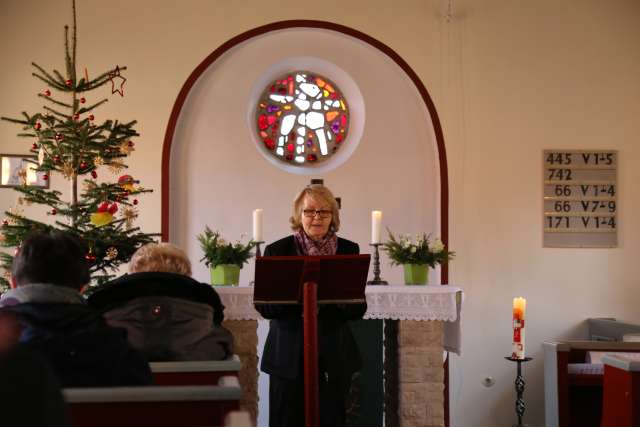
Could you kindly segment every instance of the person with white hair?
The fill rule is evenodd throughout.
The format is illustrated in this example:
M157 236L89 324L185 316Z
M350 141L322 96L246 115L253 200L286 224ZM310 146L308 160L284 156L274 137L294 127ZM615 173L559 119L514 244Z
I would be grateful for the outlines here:
M105 285L88 297L89 304L103 311L107 324L127 329L129 342L151 361L220 360L230 358L233 353L233 338L230 332L222 326L224 308L216 291L209 285L201 283L191 277L191 264L185 252L170 243L152 243L142 247L135 252L129 263L129 273Z

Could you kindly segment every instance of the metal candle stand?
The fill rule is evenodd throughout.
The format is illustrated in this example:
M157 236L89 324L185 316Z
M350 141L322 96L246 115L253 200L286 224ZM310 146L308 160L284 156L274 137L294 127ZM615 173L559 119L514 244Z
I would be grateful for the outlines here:
M515 381L515 388L517 396L515 403L515 410L517 415L518 421L513 427L527 427L527 425L522 423L522 418L525 411L525 404L523 396L524 391L525 387L525 382L521 370L521 364L524 362L528 362L534 358L527 357L520 359L510 356L504 358L508 360L517 363L517 375Z
M261 244L266 243L263 241L257 241L256 244L256 257L260 257L262 256L261 251L261 247L260 249Z
M399 427L398 409L399 405L398 398L399 383L398 376L398 320L386 319L383 324L383 344L384 352L383 356L384 410L384 424L388 427ZM388 285L387 281L381 279L380 272L379 247L382 243L370 243L374 247L373 266L374 277L372 281L368 281L366 285Z
M256 244L256 252L255 257L257 258L262 256L261 251L260 245L266 242L262 241L257 241ZM251 282L250 280L249 286L254 286L255 282L253 279Z
M374 273L374 277L372 281L368 281L366 285L388 285L388 282L381 279L380 274L379 249L377 248L383 244L379 243L372 243L369 245L374 247L374 262L373 260L374 267L373 271Z

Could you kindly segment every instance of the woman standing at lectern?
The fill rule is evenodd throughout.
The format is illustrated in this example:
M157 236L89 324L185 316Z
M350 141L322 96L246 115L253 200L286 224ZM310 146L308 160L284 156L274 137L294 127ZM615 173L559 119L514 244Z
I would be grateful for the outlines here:
M262 356L261 370L270 375L269 404L269 427L304 427L303 329L302 305L261 304L255 306L264 318L271 319L270 328ZM340 427L345 425L346 405L353 375L361 368L361 358L348 322L352 320L361 319L366 310L366 303L358 304L337 304L321 306L318 312L318 348L320 419L320 426ZM312 184L303 189L295 199L290 223L294 233L267 246L263 256L330 255L359 254L358 244L336 236L340 223L338 204L330 190L322 185Z

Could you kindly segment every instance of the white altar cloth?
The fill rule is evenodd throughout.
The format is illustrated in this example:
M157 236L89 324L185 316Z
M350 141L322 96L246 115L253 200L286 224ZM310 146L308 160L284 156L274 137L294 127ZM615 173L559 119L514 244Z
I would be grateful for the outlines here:
M392 285L388 286L366 286L365 293L368 308L364 316L365 319L383 319L429 321L443 321L443 345L444 349L460 355L461 347L461 308L463 300L463 293L460 288L450 285L443 286L437 285ZM220 296L225 309L225 320L258 320L263 319L253 306L253 287L247 286L215 286L216 290Z

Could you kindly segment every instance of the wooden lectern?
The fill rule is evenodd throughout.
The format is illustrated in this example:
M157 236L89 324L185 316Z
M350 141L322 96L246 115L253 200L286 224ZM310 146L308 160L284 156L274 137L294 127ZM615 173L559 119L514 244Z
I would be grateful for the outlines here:
M365 302L365 289L370 260L370 254L358 255L256 257L254 295L254 304L303 304L304 332L304 369L305 427L319 427L318 355L317 310L319 304L360 304Z

